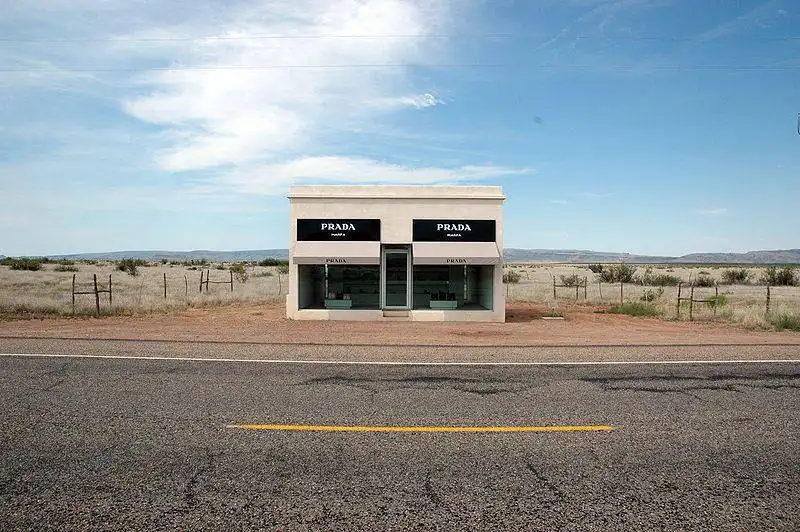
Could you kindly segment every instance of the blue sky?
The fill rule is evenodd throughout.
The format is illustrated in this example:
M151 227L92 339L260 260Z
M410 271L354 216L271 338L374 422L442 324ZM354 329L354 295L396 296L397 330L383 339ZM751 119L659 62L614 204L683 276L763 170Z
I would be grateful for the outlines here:
M794 0L685 1L671 0L238 0L234 2L130 0L30 0L5 7L0 17L0 255L24 255L140 249L255 249L287 247L287 193L290 183L500 184L506 193L506 247L587 249L649 254L800 248L800 138L796 126L800 107L800 5Z

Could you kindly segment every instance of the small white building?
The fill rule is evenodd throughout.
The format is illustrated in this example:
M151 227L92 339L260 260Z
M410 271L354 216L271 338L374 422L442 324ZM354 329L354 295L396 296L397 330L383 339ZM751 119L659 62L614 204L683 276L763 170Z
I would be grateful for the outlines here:
M389 318L419 321L480 321L503 322L505 318L505 301L502 286L502 208L505 198L500 187L492 186L293 186L289 196L290 208L289 289L286 304L288 318L315 320L378 320Z

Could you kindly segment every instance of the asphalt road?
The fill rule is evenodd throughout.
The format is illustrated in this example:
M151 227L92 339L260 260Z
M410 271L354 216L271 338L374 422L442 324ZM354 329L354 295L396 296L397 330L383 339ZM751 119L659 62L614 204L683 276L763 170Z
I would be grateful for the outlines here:
M4 406L0 426L0 530L253 530L457 529L490 530L800 530L800 364L721 364L646 366L375 366L3 357L0 361L0 401ZM406 426L612 425L611 432L438 433L310 432L241 430L226 427L234 423Z

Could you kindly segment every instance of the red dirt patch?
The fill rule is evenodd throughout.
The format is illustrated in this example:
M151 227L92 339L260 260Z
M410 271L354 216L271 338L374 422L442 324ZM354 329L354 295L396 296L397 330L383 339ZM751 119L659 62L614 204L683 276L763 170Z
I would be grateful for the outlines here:
M725 324L671 322L657 319L593 313L591 308L565 309L565 321L550 321L538 319L549 310L541 306L511 303L508 308L509 323L391 322L292 321L285 319L283 308L264 305L251 305L186 309L179 312L128 317L39 319L0 322L0 337L46 337L50 338L215 341L232 341L267 343L360 344L404 345L409 344L440 345L486 345L509 346L539 345L746 344L800 344L800 333L784 332L750 332Z

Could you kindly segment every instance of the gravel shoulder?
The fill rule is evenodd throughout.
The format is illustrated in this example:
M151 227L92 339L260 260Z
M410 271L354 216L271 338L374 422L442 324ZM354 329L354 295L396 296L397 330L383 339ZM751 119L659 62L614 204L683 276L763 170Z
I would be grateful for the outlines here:
M508 323L347 322L337 321L303 322L284 319L281 306L249 305L189 309L171 313L95 318L63 318L20 320L0 322L0 338L45 338L249 343L343 345L520 346L682 345L800 345L800 332L755 332L720 323L689 323L595 313L590 309L569 310L564 321L540 320L545 309L530 305L508 305Z

